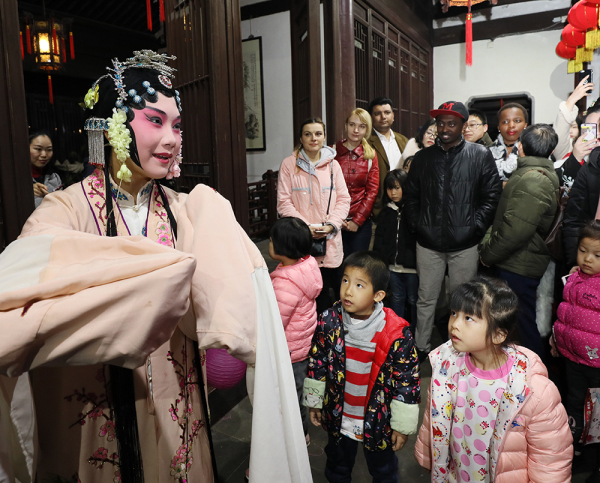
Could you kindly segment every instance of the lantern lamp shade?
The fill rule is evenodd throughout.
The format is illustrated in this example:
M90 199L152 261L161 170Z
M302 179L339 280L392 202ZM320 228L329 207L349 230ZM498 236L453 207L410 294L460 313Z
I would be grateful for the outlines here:
M232 388L238 384L243 378L245 374L247 366L244 362L237 359L229 354L226 349L208 349L206 352L206 367L207 381L209 385L217 389L227 389Z
M592 4L596 4L596 5L600 4L600 0L585 0L588 2L586 3Z
M590 3L585 0L581 0L571 7L568 16L568 22L575 28L584 32L589 29L597 28L599 23L599 13L600 5L594 3Z
M564 41L560 41L557 46L556 49L556 54L560 57L566 59L574 59L576 55L576 47L571 47L567 45L566 45Z
M562 32L562 40L567 46L574 47L580 47L585 45L586 41L586 34L584 31L576 29L570 24L567 24L564 28Z
M53 22L49 20L36 20L33 25L33 47L36 65L40 70L51 71L58 70L61 66L61 43L58 39L62 38L63 34L63 29L61 24L57 22Z

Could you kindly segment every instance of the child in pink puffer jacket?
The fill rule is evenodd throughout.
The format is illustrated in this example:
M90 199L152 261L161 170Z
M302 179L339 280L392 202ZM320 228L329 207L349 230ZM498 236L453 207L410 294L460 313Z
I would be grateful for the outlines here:
M584 424L584 405L588 388L600 388L600 221L594 220L586 225L580 232L577 258L578 269L569 277L563 292L563 301L557 311L558 320L554 323L554 340L550 342L566 359L566 376L568 387L566 406L577 453L581 448L579 443ZM597 470L596 481L600 481L600 471ZM553 349L553 355L557 355Z
M309 227L303 220L293 217L285 217L278 220L271 229L269 251L271 258L281 262L271 275L273 285L281 316L290 353L299 401L300 411L307 442L309 442L307 413L306 407L301 404L304 380L307 376L308 364L308 354L317 322L316 298L321 292L323 285L321 274L315 258L309 255L312 244L312 236Z

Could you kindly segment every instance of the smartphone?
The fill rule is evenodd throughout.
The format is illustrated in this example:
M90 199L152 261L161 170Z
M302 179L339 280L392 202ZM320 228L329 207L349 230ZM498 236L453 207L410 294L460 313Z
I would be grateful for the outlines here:
M585 83L593 83L593 70L591 69L586 69L578 72L578 83L587 76L589 76Z
M597 139L597 124L593 123L581 123L581 134L585 142L593 141Z

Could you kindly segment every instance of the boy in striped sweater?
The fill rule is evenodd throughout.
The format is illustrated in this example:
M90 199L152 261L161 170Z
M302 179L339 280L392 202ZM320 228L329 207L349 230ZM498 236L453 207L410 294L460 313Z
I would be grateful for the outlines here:
M382 301L389 282L388 266L371 252L356 252L348 257L344 263L339 302L321 314L312 342L307 377L304 384L304 405L310 408L310 420L316 426L321 426L329 433L325 474L329 482L350 481L359 442L363 442L366 461L374 482L398 482L398 461L394 452L402 448L410 434L415 434L418 426L418 404L420 400L420 380L418 360L408 322L398 316L391 310L383 307Z

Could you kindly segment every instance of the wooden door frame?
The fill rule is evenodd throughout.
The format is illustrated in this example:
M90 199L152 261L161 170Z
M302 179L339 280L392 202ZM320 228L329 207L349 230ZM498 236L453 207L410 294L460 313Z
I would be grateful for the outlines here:
M299 140L300 125L304 119L300 119L297 111L300 101L300 97L296 78L308 69L310 117L322 117L321 57L320 34L320 0L292 0L290 7L291 55L292 61L292 80L294 115L294 141ZM318 61L311 61L309 66L299 64L299 55L296 40L301 33L297 31L296 19L304 7L307 11L308 18L307 39L309 46L309 59L318 59ZM304 5L299 5L300 1Z
M211 113L213 117L213 178L215 186L222 195L230 200L238 222L245 230L249 229L247 167L245 143L241 23L239 0L230 0L216 1L210 0L206 2L207 8L207 31L209 58L209 70L211 89Z
M31 177L25 90L20 45L18 7L17 0L1 0L0 5L0 144L3 152L0 157L0 208L2 216L2 245L7 245L18 237L25 222L34 209L34 200Z
M356 106L354 26L353 0L324 0L324 30L325 68L326 80L325 84L328 142L332 144L344 136L345 121L348 115Z

